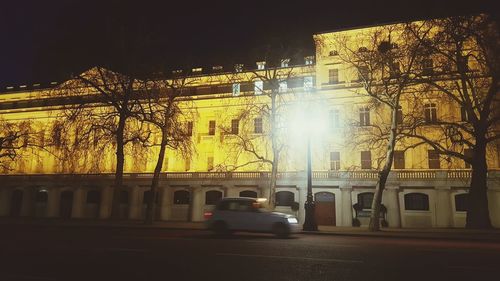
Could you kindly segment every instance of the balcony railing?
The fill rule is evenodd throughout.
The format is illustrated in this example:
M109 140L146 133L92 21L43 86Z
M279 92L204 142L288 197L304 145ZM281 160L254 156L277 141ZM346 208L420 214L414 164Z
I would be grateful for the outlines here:
M267 180L272 176L270 172L251 171L249 172L165 172L160 175L162 179L185 180L201 179L202 180L221 180L236 179L259 180ZM470 179L471 175L471 170L397 170L391 172L390 178L400 180L441 180ZM114 179L114 173L98 173L96 174L14 174L0 175L0 178L22 180L52 179L55 178L63 180L100 179ZM370 170L363 170L359 171L313 171L312 176L314 180L331 179L336 179L377 180L378 176L378 171ZM277 179L305 179L307 175L305 171L291 171L289 172L278 172ZM150 179L153 173L124 173L124 179ZM493 179L500 179L500 170L490 170L488 173L488 178Z

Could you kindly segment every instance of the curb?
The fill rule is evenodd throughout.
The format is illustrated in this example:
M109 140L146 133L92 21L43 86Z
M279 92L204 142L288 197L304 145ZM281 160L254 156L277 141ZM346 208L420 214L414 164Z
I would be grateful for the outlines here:
M339 236L362 237L384 238L405 239L411 239L434 240L455 240L479 242L493 242L500 243L500 235L497 239L493 238L476 237L466 236L445 235L441 236L431 235L433 234L428 235L427 233L420 235L416 235L397 233L392 234L374 233L364 233L342 232L330 232L320 231L316 232L312 231L302 231L301 234L310 235L324 235Z

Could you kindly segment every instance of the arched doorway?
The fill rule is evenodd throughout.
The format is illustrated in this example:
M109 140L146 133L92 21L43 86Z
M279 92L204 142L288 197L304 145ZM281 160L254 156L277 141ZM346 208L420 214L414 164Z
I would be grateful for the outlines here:
M125 190L121 190L120 193L119 197L120 207L120 212L119 217L123 219L124 219L128 218L129 214L129 193Z
M240 197L244 197L257 198L257 192L250 190L244 190L246 191L241 191L239 194Z
M48 194L47 190L42 189L37 191L35 197L35 216L38 217L46 217L47 213Z
M96 190L91 190L87 192L86 205L86 216L90 218L98 218L99 216L99 211L101 200L101 195L100 191Z
M73 203L73 192L71 191L64 191L61 193L60 200L60 217L66 219L67 219L71 218Z
M315 217L317 225L336 225L335 201L335 194L328 192L319 192L315 194Z
M10 216L13 217L19 217L21 214L23 198L23 191L17 189L12 193L11 200Z

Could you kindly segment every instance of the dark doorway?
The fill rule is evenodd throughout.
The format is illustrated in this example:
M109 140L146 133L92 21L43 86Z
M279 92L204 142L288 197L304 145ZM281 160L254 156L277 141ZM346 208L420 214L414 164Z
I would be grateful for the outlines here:
M331 225L336 226L335 200L335 194L328 192L319 192L315 194L315 217L317 225Z
M60 208L60 217L64 219L68 219L71 218L73 203L73 192L71 191L64 191L61 193Z
M18 217L21 215L23 196L23 191L21 190L15 190L12 194L11 201L10 217Z

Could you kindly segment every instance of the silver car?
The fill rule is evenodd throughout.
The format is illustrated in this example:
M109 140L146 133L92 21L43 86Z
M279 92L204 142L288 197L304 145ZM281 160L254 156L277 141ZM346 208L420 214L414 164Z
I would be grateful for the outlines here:
M272 233L279 237L287 237L291 233L300 231L300 227L297 219L294 215L268 211L262 207L260 200L255 198L238 197L234 198L224 198L218 202L214 210L204 213L207 228L213 231L217 234L228 234L237 231L260 232L265 232Z

